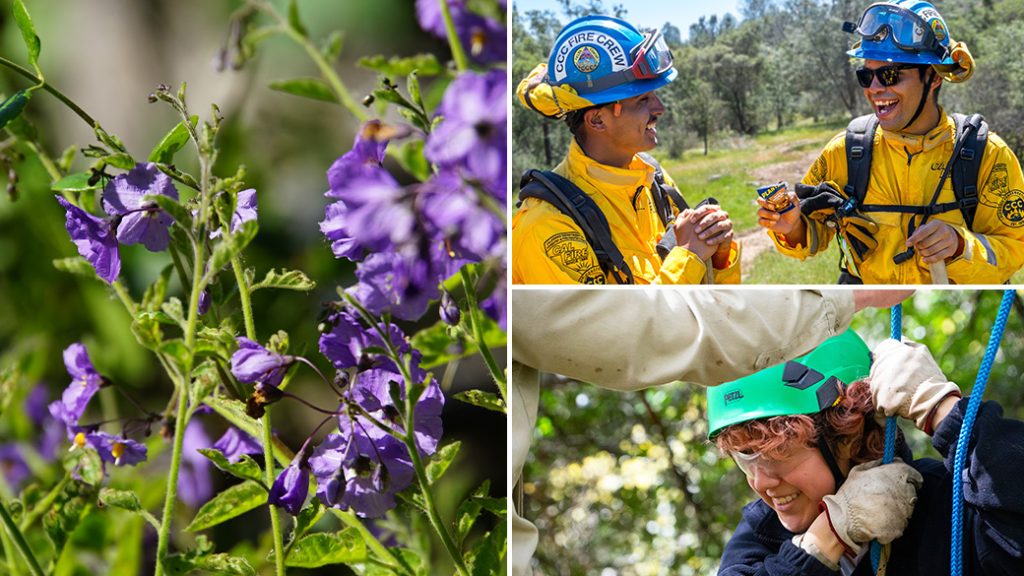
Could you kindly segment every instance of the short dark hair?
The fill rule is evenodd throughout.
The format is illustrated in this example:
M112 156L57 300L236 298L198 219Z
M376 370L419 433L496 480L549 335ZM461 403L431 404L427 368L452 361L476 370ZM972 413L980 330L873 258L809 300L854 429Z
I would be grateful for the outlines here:
M583 125L586 112L601 107L597 105L571 111L566 114L564 119L570 131L577 140L577 141L582 142L584 138L582 127Z

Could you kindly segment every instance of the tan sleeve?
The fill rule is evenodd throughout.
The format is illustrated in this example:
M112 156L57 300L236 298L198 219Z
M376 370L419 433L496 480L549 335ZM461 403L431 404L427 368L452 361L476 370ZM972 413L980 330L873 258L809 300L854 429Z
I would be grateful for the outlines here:
M614 389L635 390L679 380L714 386L797 356L848 327L854 310L851 291L812 291L790 290L765 291L624 289L620 290L517 290L512 293L513 326L511 348L514 362Z

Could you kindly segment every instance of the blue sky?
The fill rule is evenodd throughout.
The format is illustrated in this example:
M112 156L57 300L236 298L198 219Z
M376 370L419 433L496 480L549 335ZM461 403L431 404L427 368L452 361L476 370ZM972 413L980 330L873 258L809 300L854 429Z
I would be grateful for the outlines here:
M715 14L720 17L727 13L739 18L739 0L717 0L713 2L692 0L604 0L604 4L609 7L615 4L623 4L627 10L626 19L641 28L659 28L668 22L679 28L684 38L687 37L690 25L696 22L700 16L708 16ZM556 0L513 0L514 4L520 12L537 9L551 9L561 19L565 19Z

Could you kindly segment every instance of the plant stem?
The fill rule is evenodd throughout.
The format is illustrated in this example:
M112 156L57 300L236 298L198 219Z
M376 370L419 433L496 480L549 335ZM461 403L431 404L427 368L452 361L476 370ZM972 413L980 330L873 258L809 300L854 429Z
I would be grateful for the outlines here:
M61 179L62 175L54 162L49 156L36 142L30 141L25 141L25 143L39 159L44 168L47 172L51 179L55 182Z
M237 284L247 338L255 341L257 337L253 318L250 291L239 259L237 255L230 260ZM276 574L280 576L285 574L285 562L286 558L279 510L273 504L268 504L272 530ZM265 461L265 480L268 487L273 486L275 479L274 468L273 440L271 424L271 411L269 405L265 410L262 420L264 457Z
M25 514L19 527L22 532L26 531L40 518L48 511L61 492L71 479L70 474L66 474L60 482L41 500L33 507L31 511Z
M14 522L7 509L4 503L0 500L0 519L3 523L14 544L20 552L28 565L31 572L34 576L44 576L44 573L22 533Z
M367 544L369 548L383 560L390 568L396 569L402 565L398 561L388 550L366 527L353 513L335 508L329 510L346 525L356 530Z
M507 386L504 371L500 368L487 347L485 342L482 325L478 316L480 312L476 296L475 285L465 265L460 271L460 275L465 291L467 302L467 312L470 322L472 335L483 358L507 406Z
M469 572L463 561L462 556L437 509L422 460L415 442L414 423L413 415L415 403L417 399L413 399L411 394L406 394L406 428L405 443L412 459L417 478L424 500L424 504L428 517L454 564L458 574L468 576ZM412 382L404 373L408 391ZM403 373L409 371L403 365Z
M440 4L445 23L446 30L453 58L457 68L460 72L468 69L468 61L465 52L458 35L447 0L437 0Z
M13 576L20 576L21 572L17 564L17 562L12 549L13 544L10 539L6 531L0 531L0 541L2 541L3 548L7 565L8 572Z
M41 88L49 92L73 111L94 130L99 124L88 114L60 91L48 83L42 80L35 74L29 70L5 58L0 57L0 64L9 68L27 78L39 84Z

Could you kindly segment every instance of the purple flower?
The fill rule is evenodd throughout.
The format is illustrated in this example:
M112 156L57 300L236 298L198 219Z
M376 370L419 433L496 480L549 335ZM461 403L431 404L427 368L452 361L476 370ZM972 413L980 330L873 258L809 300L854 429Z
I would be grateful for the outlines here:
M396 505L394 494L409 486L413 481L414 471L407 449L400 441L375 428L372 424L358 416L355 423L346 418L340 432L328 435L315 451L309 462L318 485L317 495L325 505L355 511L359 516L373 518L382 516Z
M357 268L356 274L360 282L349 292L371 312L378 315L386 311L403 320L415 320L421 317L426 310L430 300L438 298L440 294L439 284L442 278L436 265L429 256L425 257L416 251L380 252L369 255Z
M423 215L437 236L445 238L452 249L459 255L474 261L479 261L504 254L504 239L506 231L504 219L485 206L481 194L470 184L465 182L453 171L444 171L432 177L423 187L422 204Z
M447 324L451 326L458 326L461 319L461 312L451 295L447 290L443 290L439 306L439 314L442 320Z
M396 434L405 434L403 414L405 409L395 401L404 402L407 391L406 383L400 373L394 367L382 367L361 372L356 381L349 389L349 398L373 416L377 421L389 425ZM413 430L417 445L423 455L430 455L435 452L443 432L441 414L444 403L444 397L436 380L431 378L415 405ZM415 382L425 382L428 376L419 366L420 355L418 351L413 351L411 376ZM365 433L370 437L377 439L388 436L388 432L370 425ZM349 417L343 414L339 418L339 428L345 428L348 424Z
M258 203L255 189L247 189L238 192L235 211L233 213L230 226L230 232L235 233L241 226L245 222L252 220L257 220L258 214ZM214 239L219 237L223 234L219 228L209 233L209 238ZM193 211L193 216L197 216L197 211Z
M506 277L504 271L508 268L503 264L496 284L493 291L490 296L483 300L480 304L480 309L484 311L488 316L494 320L503 331L507 331L507 300Z
M294 516L298 515L308 494L309 472L308 466L302 462L304 455L300 452L276 479L269 493L268 500L271 504L283 508Z
M332 249L336 256L358 260L364 250L375 251L383 250L408 242L413 236L415 220L411 205L411 196L381 165L388 140L380 138L380 121L371 121L364 124L357 136L352 149L333 163L327 174L330 187L325 196L343 202L331 204L325 212L326 219L320 223L321 230L332 243Z
M103 193L103 209L112 216L120 217L120 222L117 228L117 240L123 244L143 243L149 251L158 252L166 249L169 243L168 227L175 221L170 215L159 209L155 203L145 200L146 196L162 195L178 200L178 193L169 176L159 171L154 163L138 164L127 173L118 175L109 182Z
M332 325L330 331L324 332L319 339L319 348L322 354L329 359L338 370L358 366L362 358L364 348L368 345L366 330L356 317L346 310L331 315L329 321Z
M483 74L468 71L456 78L448 88L438 110L444 119L430 135L426 143L425 154L430 161L443 168L455 168L465 175L480 182L497 200L504 202L507 183L506 170L506 118L507 79L504 70L492 70Z
M80 343L74 343L64 350L63 355L66 368L73 379L63 393L61 400L51 403L49 407L50 413L58 420L63 422L67 425L74 425L78 423L89 401L102 385L102 376L95 370L84 345Z
M192 419L186 427L184 435L181 468L179 473L178 492L180 499L191 507L196 507L210 499L213 493L211 477L211 462L197 450L210 447L210 441L199 419Z
M25 410L30 420L41 434L36 443L36 449L44 459L51 460L56 457L58 448L63 440L64 428L61 421L52 417L48 410L49 392L44 384L40 383L35 386L26 399L24 405Z
M211 299L209 292L209 288L205 288L200 294L197 311L199 315L203 315L207 313L210 307Z
M279 385L287 369L294 361L293 357L274 353L255 342L245 337L237 337L240 347L233 355L231 359L231 371L240 382L247 383L259 382L275 386Z
M443 428L441 415L445 400L443 394L437 381L431 378L430 382L419 398L414 408L414 433L416 444L421 453L425 455L431 455L435 453L443 433Z
M0 444L0 472L7 484L12 490L17 491L24 480L28 478L31 473L29 468L21 453L20 448L14 444L10 443Z
M114 282L119 274L120 270L120 260L117 241L113 232L110 221L98 218L71 204L61 196L57 195L57 199L66 212L66 228L80 255L88 261L94 268L98 276L109 283Z
M263 452L262 446L258 441L248 434L234 427L230 427L212 447L218 450L232 463L238 463L243 455L248 455L259 454Z
M96 450L102 461L112 463L116 466L133 465L146 460L147 456L147 448L138 442L125 438L112 435L101 431L89 432L80 431L75 434L73 441L74 447L82 448L89 446Z
M506 60L506 28L500 23L467 10L462 0L448 0L449 9L460 41L474 59L482 63L497 62ZM417 0L416 5L418 20L422 28L440 38L448 38L439 0Z

